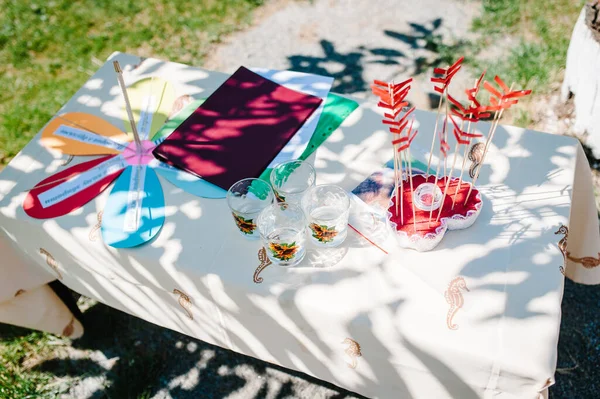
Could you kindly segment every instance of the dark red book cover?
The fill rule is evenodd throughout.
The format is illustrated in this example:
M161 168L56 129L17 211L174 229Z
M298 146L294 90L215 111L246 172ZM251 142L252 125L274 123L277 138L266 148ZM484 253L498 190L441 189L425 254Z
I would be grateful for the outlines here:
M165 140L154 149L153 153L158 159L202 178L226 190L235 182L244 178L259 176L320 104L320 98L288 89L245 68L241 67L228 79L189 117Z

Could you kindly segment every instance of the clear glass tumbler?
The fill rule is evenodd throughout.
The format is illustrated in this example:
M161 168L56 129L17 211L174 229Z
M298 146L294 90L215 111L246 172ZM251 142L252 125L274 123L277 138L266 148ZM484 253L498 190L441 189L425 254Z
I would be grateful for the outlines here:
M227 191L227 201L237 227L241 234L248 239L258 239L260 236L257 230L256 219L261 211L273 203L275 198L273 191L270 185L263 180L252 178L247 178L237 182Z
M275 264L282 266L294 266L301 262L305 255L306 251L306 220L302 209L297 205L285 203L274 203L262 211L258 218L258 229L269 259Z
M306 162L298 160L284 162L278 165L271 171L270 177L270 181L278 201L287 203L300 205L301 199L306 192L315 185L316 173L312 165Z
M302 206L308 220L308 226L310 230L312 242L317 246L330 247L335 247L343 243L347 235L350 202L348 194L343 189L338 186L332 185L321 185L316 186L306 193L302 200Z

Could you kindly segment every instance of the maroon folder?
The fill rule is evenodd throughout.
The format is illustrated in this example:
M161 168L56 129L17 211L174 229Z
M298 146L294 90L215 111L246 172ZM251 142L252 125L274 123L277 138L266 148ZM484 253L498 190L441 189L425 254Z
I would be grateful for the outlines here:
M154 155L162 161L191 173L226 190L236 181L249 177L258 177L321 103L320 98L290 90L243 67L241 67L228 79L190 116L164 141L153 150Z

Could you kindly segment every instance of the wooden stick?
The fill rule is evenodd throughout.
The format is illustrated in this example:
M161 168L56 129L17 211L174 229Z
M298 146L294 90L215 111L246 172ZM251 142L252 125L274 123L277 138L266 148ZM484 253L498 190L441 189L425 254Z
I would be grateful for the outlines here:
M477 181L481 169L483 165L483 161L486 153L487 153L489 143L491 143L491 137L492 139L497 125L502 116L504 109L496 112L495 116L490 129L484 148L480 164L471 183L468 193L463 204L464 206L467 203L474 186Z
M440 167L441 163L439 162L438 161L435 178L433 191L432 196L432 201L431 205L429 218L428 222L428 226L430 226L431 222L432 215L433 209L433 204L435 199L435 195L437 186L438 179L438 175L440 171Z
M414 232L416 233L417 229L416 228L416 213L414 201L413 179L412 170L410 150L410 144L407 149L408 165L408 172L410 176L409 178L410 180L411 199L413 215L413 220Z
M445 103L446 101L445 112L446 112L443 129L443 137L445 142L447 142L447 138L448 132L447 133L448 125L449 105L447 97L447 92L446 90ZM447 176L447 156L444 156L444 176Z
M467 198L465 198L465 205L466 205L470 195L473 190L473 188L479 177L479 172L480 172L491 143L497 128L500 123L500 117L501 119L504 112L504 108L499 111L501 112L496 111L498 118L492 123L492 127L490 129L490 133L485 143L485 147L483 147L483 153L481 156L481 162L475 173L475 177L474 177L468 192L467 194ZM514 82L510 86L509 91L513 91L512 90L515 85Z
M84 172L80 172L73 175L67 176L63 178L54 180L50 182L40 185L35 186L31 188L20 191L22 192L27 192L40 188L54 184L58 182L62 182L76 177L81 173L83 173Z
M463 174L464 174L464 170L466 165L466 161L468 157L468 151L471 144L472 140L469 140L469 144L465 146L465 150L463 156L463 160L462 164L461 171L459 178L458 186L454 194L453 199L452 208L450 209L454 209L457 194L461 187ZM471 121L469 121L467 127L467 133L471 133L470 129L471 127Z
M446 89L444 89L444 93L440 96L440 99L436 116L436 120L432 142L427 168L426 175L426 181L429 176L429 172L432 159L432 155L434 150L435 142L435 140L437 136L437 130L439 121L439 117L441 110L442 105L444 96Z
M395 202L395 206L396 216L398 216L398 200L399 202L398 193L398 169L397 154L396 145L393 145L393 150L394 172L394 183L395 197L396 201Z
M453 197L452 209L454 209L456 198L462 184L462 178L464 173L464 169L466 165L467 156L468 150L471 144L472 139L468 139L469 143L465 147L461 169L461 172L459 178L458 185ZM479 91L479 86L477 86L479 81L477 78L474 83L476 90L474 96L476 97ZM467 133L471 134L471 127L472 121L469 119L467 127ZM474 105L474 101L471 101L469 107L471 107ZM464 119L461 123L461 131L464 121ZM471 117L474 115L470 112L469 116Z
M480 171L482 167L488 150L500 120L505 109L501 109L499 113L496 110L496 115L498 116L492 124L489 135L486 141L482 156L480 165L477 169L475 176L471 184L471 186L465 200L464 205L466 205L473 188L479 176ZM512 91L515 83L513 82L510 87L509 91Z
M137 150L139 152L141 152L141 142L137 128L132 111L131 105L129 99L123 77L121 68L118 61L114 61L113 63L115 71L117 74L117 78L124 97L127 114L129 119L136 144Z
M403 163L402 151L400 151L399 154L399 162L400 168L399 166L400 184L400 207L401 223L404 227L403 210Z
M457 142L454 155L450 174L446 176L447 182L446 180L445 188L443 193L442 200L436 221L436 222L439 221L440 216L442 212L445 199L449 186L449 185L457 159L457 155L459 147L459 143Z

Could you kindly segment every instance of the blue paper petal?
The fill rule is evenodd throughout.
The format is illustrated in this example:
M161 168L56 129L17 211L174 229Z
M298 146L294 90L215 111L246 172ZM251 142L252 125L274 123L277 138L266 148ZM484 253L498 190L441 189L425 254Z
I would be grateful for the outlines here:
M215 185L181 170L174 168L167 169L163 167L155 169L157 173L177 187L193 195L204 198L221 199L226 197L227 191Z
M159 180L152 168L146 167L140 220L137 231L131 232L125 231L125 220L132 167L128 166L116 181L103 212L101 231L103 239L106 244L116 248L129 248L144 244L158 234L164 223L164 197L162 188Z

